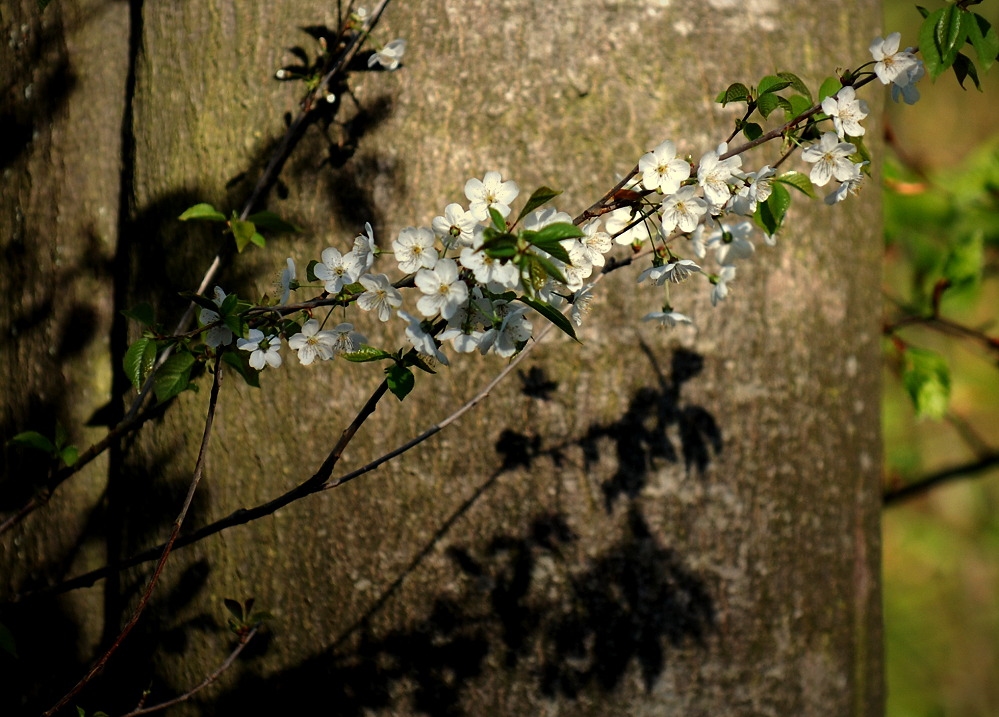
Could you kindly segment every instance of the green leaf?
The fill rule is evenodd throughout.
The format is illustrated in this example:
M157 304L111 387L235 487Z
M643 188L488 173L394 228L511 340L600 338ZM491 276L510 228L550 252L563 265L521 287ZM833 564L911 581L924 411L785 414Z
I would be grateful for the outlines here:
M904 357L903 383L912 400L918 416L939 419L945 415L948 407L951 383L949 367L943 357L932 351L916 348L907 348Z
M812 199L816 198L813 184L808 175L795 171L790 171L774 178L773 181L788 185L800 191Z
M989 22L979 14L973 12L971 21L967 22L968 40L972 45L976 53L983 72L987 72L999 54L999 36Z
M793 73L787 72L778 72L776 76L788 81L793 89L801 95L803 95L810 106L812 103L812 96L808 87L798 76Z
M189 386L191 370L195 363L195 359L192 354L185 352L179 352L169 357L156 373L153 384L158 403L162 403L177 395Z
M838 77L827 77L822 83L819 90L818 102L821 103L825 98L833 96L843 87L842 83Z
M260 372L249 365L249 353L245 351L225 351L222 356L223 362L229 366L239 374L249 386L256 388L260 388L259 376Z
M731 102L747 102L750 98L750 89L741 83L733 83L724 91L715 98L715 102L724 105Z
M939 50L944 68L948 67L953 64L961 47L964 43L968 33L967 25L971 23L971 15L956 5L947 5L935 26L935 41Z
M237 620L241 622L244 620L244 615L243 606L236 600L228 598L224 598L223 601L225 607L232 616Z
M546 186L542 186L533 192L514 223L517 223L531 212L547 203L562 193L561 191L552 189Z
M571 322L567 317L547 303L524 297L520 297L519 300L532 308L573 339L578 341L573 327Z
M227 217L216 209L211 204L205 203L199 203L184 211L179 217L180 221L195 220L225 222Z
M762 99L763 95L777 92L788 87L793 83L789 80L775 75L769 75L762 78L758 84L757 89L759 98Z
M55 456L57 452L56 447L50 439L38 432L34 431L26 431L20 433L9 439L8 445L22 446L42 451L50 455Z
M301 228L284 220L278 215L269 211L263 211L248 216L247 220L253 223L258 228L280 233L298 233L302 231Z
M770 236L774 235L780 228L791 202L790 193L779 183L773 183L770 197L764 202L758 204L754 219Z
M795 118L800 116L809 110L814 105L810 98L807 98L801 95L792 95L788 100L791 106L790 118Z
M769 93L760 96L758 103L760 113L766 118L774 111L778 109L782 109L789 114L792 110L792 106L788 100L778 95Z
M259 233L255 233L250 237L250 242L259 247L263 248L266 244L266 239Z
M122 315L138 322L144 326L152 326L155 322L155 315L152 306L147 302L142 302L130 309L121 310Z
M62 449L59 453L59 458L65 465L70 467L75 464L79 456L78 447L70 445Z
M494 228L499 232L505 233L507 230L507 225L503 217L498 210L491 206L488 207L488 212Z
M578 226L568 222L556 222L547 225L536 232L536 238L532 243L541 246L548 243L557 242L566 239L580 238L586 235Z
M503 233L486 238L482 247L487 256L500 259L507 259L516 255L517 251L517 237L511 234Z
M341 357L348 361L360 363L376 361L386 359L395 359L396 356L383 350L375 348L366 344L362 344L356 351L348 353L341 354Z
M926 17L920 28L918 45L923 59L925 69L931 78L935 80L947 67L943 62L943 55L936 39L936 27L942 18L946 8L940 8Z
M127 350L123 360L123 368L130 381L136 390L140 390L144 382L154 366L157 354L157 347L154 339L143 337L131 344Z
M984 233L981 229L959 237L951 248L943 267L943 275L956 287L977 285L980 281L985 262L984 249Z
M872 159L870 152L865 143L863 137L853 137L851 136L848 141L855 146L856 151L849 157L850 161L856 164L867 162L862 167L862 171L866 174L870 175L870 170Z
M410 369L399 364L395 364L386 370L387 377L386 380L390 391L401 401L410 393L415 385L415 377Z
M311 260L307 266L306 271L306 277L309 282L314 282L318 281L318 280L314 272L314 269L320 262L316 260Z
M925 7L917 5L915 7L924 19L929 15L929 12Z
M750 141L754 140L763 135L763 130L760 124L749 122L742 123L741 129L745 137Z
M953 68L956 77L961 87L964 88L964 80L970 77L978 90L982 92L982 89L975 64L972 60L962 53L958 53L953 64Z
M184 291L186 292L180 292L180 296L191 301L204 309L217 313L219 313L219 305L215 303L212 299L206 297L192 292Z
M529 254L524 256L522 268L526 270L529 276L533 277L546 275L554 278L561 283L566 283L566 279L560 268L547 258L537 254ZM541 282L535 287L540 289Z
M524 231L521 236L524 240L541 249L556 258L565 263L571 263L567 250L563 247L558 239L551 239L546 241L537 239L538 233L531 231ZM530 256L537 256L533 254Z
M231 219L230 224L238 251L242 252L245 247L251 242L256 234L256 228L253 222L236 219Z

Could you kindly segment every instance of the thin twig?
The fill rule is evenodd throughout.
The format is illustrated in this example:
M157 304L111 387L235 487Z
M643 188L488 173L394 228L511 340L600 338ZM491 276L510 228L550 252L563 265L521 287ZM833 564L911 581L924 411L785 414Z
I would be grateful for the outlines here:
M138 708L121 717L135 717L156 712L186 701L218 679L235 661L259 630L259 625L241 636L239 642L219 667L209 675L198 685L187 692L177 697L151 706Z
M161 556L142 596L132 615L112 644L79 682L50 709L42 717L49 717L57 712L82 690L104 667L110 658L118 649L135 626L148 604L154 589L162 573L191 505L202 476L222 379L222 351L215 359L215 374L209 401L203 437L192 479L182 507L175 520L169 539L163 547Z
M389 460L411 449L447 427L487 397L497 384L509 374L552 328L547 324L539 333L537 339L525 347L507 366L470 400L456 411L418 436L376 460L331 482L329 478L346 445L366 418L373 412L378 401L387 392L387 382L383 381L372 394L347 428L320 468L309 478L278 497L249 509L240 509L221 519L177 539L174 548L179 549L236 526L243 525L273 514L283 507L315 493L340 485L375 469ZM99 580L124 569L152 561L164 547L157 546L118 563L88 572L41 592L45 594L60 594L92 585ZM19 600L32 597L36 592L20 596ZM625 266L629 262L622 262L619 266Z
M977 460L930 474L903 486L884 490L882 498L884 508L891 507L905 501L922 495L942 484L961 479L969 478L977 474L999 465L999 453L995 452L980 456Z

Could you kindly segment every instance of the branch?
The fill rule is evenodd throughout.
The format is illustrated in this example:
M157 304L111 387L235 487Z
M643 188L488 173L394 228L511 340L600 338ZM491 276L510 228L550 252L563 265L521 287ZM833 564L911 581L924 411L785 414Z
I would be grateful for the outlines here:
M215 374L209 402L204 433L195 468L184 503L174 522L170 537L162 549L162 553L151 578L134 612L113 643L97 661L80 681L50 709L42 717L49 717L57 712L82 690L104 667L110 658L117 650L135 626L151 598L154 589L162 573L192 502L204 470L204 466L222 379L221 351L215 360Z
M235 661L247 645L258 632L259 626L252 628L248 633L240 636L239 642L229 655L217 669L209 675L200 683L189 691L177 697L151 706L137 708L121 717L135 717L156 712L184 702L217 680Z
M885 508L894 506L905 501L922 495L940 485L956 480L968 478L999 465L999 452L993 452L983 455L976 460L968 463L943 470L923 477L909 484L896 488L885 489L882 496L882 501Z
M551 329L550 324L539 332L537 339L524 348L506 367L472 398L456 411L418 436L363 467L342 476L334 481L329 481L332 471L349 441L366 418L373 412L378 401L387 392L387 382L383 381L371 396L348 427L343 432L340 439L320 468L309 478L292 489L272 500L249 509L239 509L225 517L176 540L174 547L179 549L236 526L246 524L270 515L289 504L318 492L336 487L374 470L386 462L420 444L456 421L467 412L483 401L498 384L509 375ZM18 601L39 594L60 594L91 585L121 570L154 560L165 546L161 545L142 552L116 564L102 567L58 584L49 589L19 596Z
M274 186L285 163L307 127L315 116L315 109L333 79L349 65L378 21L390 0L381 0L365 20L361 30L353 34L341 53L329 58L321 83L301 101L301 110L288 129L243 206L239 216L243 220L255 209L258 203ZM47 502L56 488L102 453L119 438L137 429L157 413L160 406L141 410L152 388L156 371L172 353L172 347L167 347L157 359L156 364L139 393L128 408L124 419L101 440L83 452L73 466L63 466L47 483L41 493L31 498L20 508L0 523L1 535ZM203 294L222 268L225 252L220 250L204 274L196 293ZM191 301L172 334L183 334L193 317L196 304ZM342 34L350 29L346 27L341 29Z

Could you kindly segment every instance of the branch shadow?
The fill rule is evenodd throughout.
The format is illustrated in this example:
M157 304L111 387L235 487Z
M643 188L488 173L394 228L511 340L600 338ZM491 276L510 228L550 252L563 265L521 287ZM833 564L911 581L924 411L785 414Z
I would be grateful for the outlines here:
M357 622L338 636L326 650L276 674L265 674L258 665L246 664L239 681L211 704L216 715L291 709L319 703L335 705L336 715L354 717L385 709L447 717L478 714L467 707L478 680L516 681L546 700L575 701L587 695L594 699L620 691L634 669L646 691L652 691L674 650L700 649L715 626L715 604L707 582L651 529L636 497L653 461L662 457L677 462L684 454L687 472L702 472L722 446L720 431L708 412L679 400L681 385L697 376L704 364L700 356L680 350L673 356L670 380L660 377L659 390L639 389L625 415L611 424L592 426L582 438L548 447L541 438L506 429L495 443L501 465L449 517ZM620 467L611 481L613 486L629 468L640 471L642 479L618 498L628 501L614 538L584 546L565 513L543 511L527 517L520 530L496 532L474 545L453 543L445 549L450 577L441 581L460 587L428 596L424 616L378 630L375 621L408 578L485 493L495 487L500 476L548 459L557 467L566 460L570 444L599 452L598 439L610 439L619 458L629 449L640 449L643 459ZM533 400L546 400L558 386L538 367L521 374L522 392ZM689 421L691 430L680 430L680 451L664 452L665 429ZM631 438L640 425L638 442Z

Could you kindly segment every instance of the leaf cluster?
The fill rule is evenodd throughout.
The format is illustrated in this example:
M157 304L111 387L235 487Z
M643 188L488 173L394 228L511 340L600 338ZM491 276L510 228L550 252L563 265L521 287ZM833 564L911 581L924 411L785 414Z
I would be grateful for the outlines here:
M259 247L266 246L266 238L258 231L261 229L276 233L300 233L301 228L283 219L278 215L269 211L263 211L252 214L243 219L239 218L234 210L229 219L211 204L199 203L184 211L178 218L182 221L206 221L226 224L226 232L232 234L238 251L241 252L251 243Z
M924 19L919 32L919 48L926 69L933 81L951 67L961 87L969 77L980 92L981 86L976 63L962 51L967 45L973 49L983 72L988 70L999 55L999 36L986 18L968 9L969 2L957 2L940 8L932 12L921 6L916 7Z

